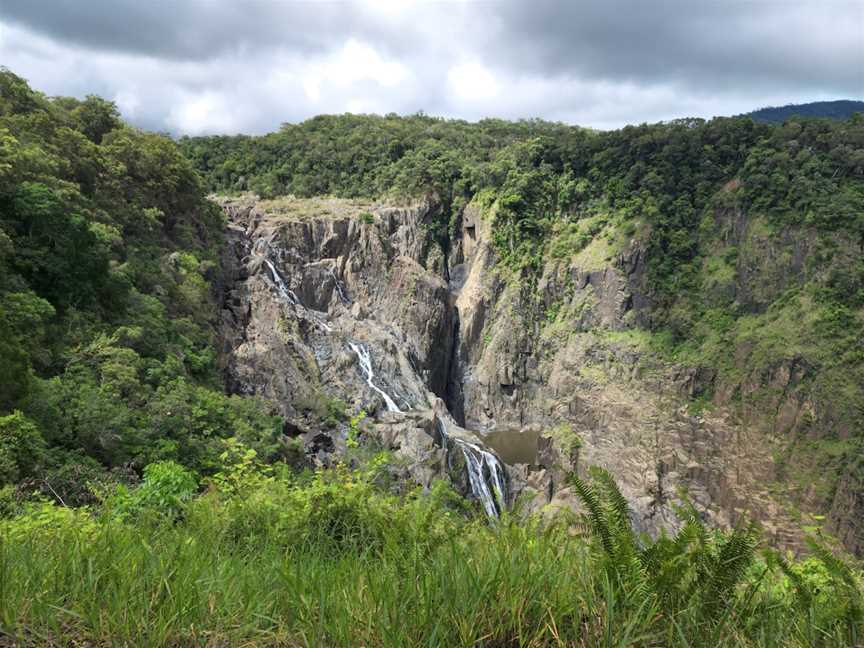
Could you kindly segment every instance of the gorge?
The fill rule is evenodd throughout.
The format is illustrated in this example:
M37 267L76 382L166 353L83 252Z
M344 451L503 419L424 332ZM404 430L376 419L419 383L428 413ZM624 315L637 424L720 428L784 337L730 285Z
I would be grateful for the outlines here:
M644 315L644 242L613 233L615 251L603 238L568 263L549 260L531 292L498 261L491 239L489 218L474 204L459 213L460 228L445 251L431 232L442 205L427 201L400 207L338 199L261 199L246 197L217 199L229 219L229 239L223 263L227 270L221 332L228 383L236 393L259 395L275 403L318 465L331 465L345 448L347 424L324 430L309 403L344 401L350 410L367 412L363 438L395 453L404 464L402 478L429 488L433 479L444 476L495 516L501 501L519 502L522 513L579 506L565 477L592 464L609 469L628 498L635 527L652 535L677 530L676 513L688 498L713 526L730 526L750 516L761 520L778 547L800 548L801 524L785 499L770 490L763 477L775 461L761 431L750 429L735 409L725 404L694 414L687 405L704 387L705 375L662 358L639 339L638 323ZM484 450L486 436L503 429L537 440L536 462L500 467L498 458ZM323 434L332 452L321 452Z

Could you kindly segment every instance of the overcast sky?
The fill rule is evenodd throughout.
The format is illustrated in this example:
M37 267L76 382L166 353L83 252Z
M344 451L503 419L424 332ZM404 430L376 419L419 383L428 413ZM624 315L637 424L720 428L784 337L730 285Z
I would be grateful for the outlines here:
M836 98L864 99L864 0L777 1L773 0L524 0L517 2L413 2L409 0L370 0L355 3L314 1L46 0L1 0L0 5L0 63L29 80L32 86L51 95L83 96L93 92L115 101L126 119L142 127L179 134L265 132L320 113L425 113L467 119L537 117L600 128L683 117L735 114L764 106Z

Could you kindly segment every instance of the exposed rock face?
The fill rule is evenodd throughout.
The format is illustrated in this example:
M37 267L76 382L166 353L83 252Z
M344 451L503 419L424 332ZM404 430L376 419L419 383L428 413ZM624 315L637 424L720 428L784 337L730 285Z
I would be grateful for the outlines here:
M362 217L274 217L259 210L254 202L228 200L223 205L231 220L223 265L229 273L223 305L221 330L225 370L230 390L264 396L278 405L287 420L286 427L303 439L310 462L324 466L346 449L346 426L335 419L345 400L350 413L363 410L372 415L361 431L381 446L391 449L404 465L404 477L428 488L435 477L448 477L466 495L474 491L461 442L479 446L482 442L454 422L440 397L448 392L455 326L454 311L441 250L428 234L425 227L435 215L436 205L421 204L408 208L380 208ZM439 432L445 424L448 431L446 439Z
M675 511L682 489L707 519L720 526L732 524L745 515L764 521L768 536L780 546L798 546L800 525L769 490L765 476L775 474L772 436L741 421L750 421L720 399L711 413L691 414L687 403L715 388L715 373L709 368L687 368L663 362L639 341L636 324L647 321L649 300L644 291L644 252L636 241L615 257L583 268L574 263L548 262L535 288L520 287L520 281L504 280L496 266L487 223L469 209L463 215L463 240L471 240L464 257L464 283L456 301L460 322L457 364L466 426L477 431L538 426L551 431L564 421L581 442L577 463L552 435L541 443L542 477L529 471L525 487L554 507L575 504L563 479L570 469L582 473L589 464L608 468L630 502L635 527L652 534L677 526ZM801 403L783 394L792 393L803 368L788 365L759 380L780 385L776 424L801 416Z
M446 281L423 266L433 256L423 226L433 212L433 206L421 205L408 209L382 209L370 224L358 218L293 220L267 217L252 204L224 204L231 220L225 266L232 269L232 281L224 301L222 334L230 387L241 393L257 393L278 403L287 418L299 416L298 406L310 398L326 396L347 399L353 407L373 413L384 408L382 397L370 388L349 343L359 344L369 351L377 384L404 410L429 407L429 392L442 394L446 391L453 325ZM287 295L279 290L283 282Z
M225 370L231 390L262 395L279 404L292 430L303 435L310 457L319 464L345 448L345 425L322 431L320 411L330 399L343 399L353 413L363 408L371 415L364 432L402 459L405 477L424 486L445 475L465 494L471 491L466 468L439 433L441 421L455 437L477 445L488 430L568 427L572 438L566 442L553 431L542 437L536 460L507 469L512 498L521 495L527 511L577 507L565 477L594 463L611 471L631 505L636 528L654 534L678 525L674 511L682 489L706 518L718 525L732 524L744 514L763 520L770 537L781 546L796 546L798 526L767 487L765 477L776 470L770 438L746 424L746 413L733 409L711 370L665 364L639 342L637 325L648 317L649 298L644 291L644 252L636 241L614 258L586 264L550 262L534 285L509 276L497 265L486 221L469 206L460 216L461 231L446 257L427 228L437 214L436 204L420 204L407 208L375 207L372 213L333 217L325 214L294 218L265 214L252 202L227 200L223 205L231 221L224 265L228 271L222 325ZM796 398L795 386L807 368L791 362L753 380L778 385L777 426L792 427L811 405ZM835 503L850 548L861 548L848 511L862 511L861 498ZM717 406L711 414L691 415L686 402L713 390ZM367 350L374 376L365 373L351 344ZM380 392L386 393L403 413L391 412ZM759 308L758 294L741 296Z

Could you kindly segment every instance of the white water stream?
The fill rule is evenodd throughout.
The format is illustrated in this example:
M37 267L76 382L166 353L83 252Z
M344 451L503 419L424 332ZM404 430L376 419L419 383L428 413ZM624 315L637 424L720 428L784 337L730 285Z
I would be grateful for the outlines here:
M507 490L504 469L500 462L495 455L474 444L459 438L449 436L446 431L446 425L443 420L438 418L439 430L442 436L442 444L446 448L446 443L448 439L461 449L466 462L471 492L481 503L487 515L493 518L498 517L500 512L506 505L506 496ZM484 473L484 466L488 471L488 478Z
M338 294L341 301L346 304L350 304L350 301L345 294L341 283L336 276L332 268L330 268L329 273L333 280Z
M455 436L448 435L444 421L439 418L438 424L442 439L442 444L446 451L458 447L464 456L472 496L479 500L488 517L497 518L507 505L507 493L506 474L503 466L496 455L475 444ZM356 354L362 372L369 387L381 396L385 402L388 411L402 413L394 399L374 382L375 376L369 349L361 343L348 342L350 349ZM302 306L298 297L289 287L272 262L265 256L264 261L270 272L273 281L281 297L294 306ZM333 280L340 300L346 304L350 302L332 268L328 271ZM333 329L319 317L312 315L313 320L327 334ZM448 450L448 440L451 445Z
M264 262L269 269L274 283L283 299L295 306L303 306L296 294L289 288L283 278L269 259L265 257ZM312 320L326 333L332 332L333 328L318 316L312 315ZM337 281L337 287L339 290L341 296L342 292Z
M370 355L368 349L361 344L348 343L351 350L357 355L360 366L367 380L367 384L384 398L388 411L402 413L393 399L385 392L373 383L374 374Z
M271 272L273 280L282 296L292 304L295 305L299 303L299 300L296 295L287 285L273 264L269 259L265 258L264 261Z

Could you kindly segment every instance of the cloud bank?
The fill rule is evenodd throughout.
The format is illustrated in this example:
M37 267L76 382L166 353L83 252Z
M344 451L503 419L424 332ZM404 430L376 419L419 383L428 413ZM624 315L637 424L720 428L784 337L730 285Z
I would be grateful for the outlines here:
M48 94L79 96L95 93L115 101L126 119L142 127L176 134L261 133L325 112L425 113L466 119L539 117L598 128L692 116L735 114L763 106L835 98L864 98L864 1L650 0L491 2L412 2L408 0L370 0L363 2L214 1L5 0L0 6L0 62Z

